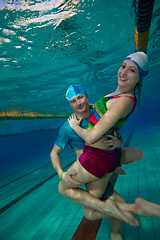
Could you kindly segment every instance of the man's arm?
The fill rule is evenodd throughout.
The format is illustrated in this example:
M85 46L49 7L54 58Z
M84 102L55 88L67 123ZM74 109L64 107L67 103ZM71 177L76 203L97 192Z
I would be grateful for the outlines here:
M78 173L72 170L66 171L68 172L63 172L63 167L62 169L61 161L59 155L62 150L63 149L59 147L55 144L51 152L50 156L52 164L58 175L59 177L61 174L61 180L65 182L68 185L73 188L81 186L82 184L77 182L72 179L72 175L76 175Z
M62 148L58 147L59 146L54 145L50 155L51 161L52 164L58 175L59 177L60 175L63 171L62 164L61 166L61 161L59 155L62 150Z

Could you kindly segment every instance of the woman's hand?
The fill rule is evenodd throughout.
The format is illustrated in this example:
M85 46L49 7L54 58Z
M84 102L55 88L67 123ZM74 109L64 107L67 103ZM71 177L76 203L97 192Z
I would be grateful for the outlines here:
M69 124L72 129L73 129L77 126L79 126L82 119L83 118L77 119L75 113L71 115L68 119Z

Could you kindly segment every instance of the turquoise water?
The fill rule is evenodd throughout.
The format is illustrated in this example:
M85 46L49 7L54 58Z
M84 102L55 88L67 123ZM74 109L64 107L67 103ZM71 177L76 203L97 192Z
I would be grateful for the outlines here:
M134 37L134 12L132 6L132 1L112 1L98 0L94 1L64 0L50 1L0 0L0 96L1 100L0 111L5 111L15 109L26 111L33 111L59 114L72 112L65 98L65 92L69 85L75 83L83 85L87 90L90 102L94 102L102 95L115 89L117 70L124 57L135 50ZM0 121L0 148L1 156L0 160L1 192L0 238L4 240L28 240L71 239L83 216L83 212L81 207L60 196L57 190L58 179L51 165L49 155L57 135L58 127L63 123L64 119L48 120L26 120ZM134 133L129 145L141 148L144 152L144 160L131 166L124 166L128 174L124 177L119 177L116 188L128 202L132 202L138 196L160 204L160 187L159 183L160 123L159 119L160 115L159 105L160 101L159 87L160 79L160 7L160 1L156 0L154 8L147 52L150 60L150 74L145 78L142 91L140 108L121 131L125 141L134 127ZM160 219L138 217L140 224L139 228L131 228L124 224L121 230L125 239L144 239L152 240L160 238ZM109 222L106 218L102 223L96 239L109 239ZM66 168L75 158L71 150L67 149L62 155L62 164Z

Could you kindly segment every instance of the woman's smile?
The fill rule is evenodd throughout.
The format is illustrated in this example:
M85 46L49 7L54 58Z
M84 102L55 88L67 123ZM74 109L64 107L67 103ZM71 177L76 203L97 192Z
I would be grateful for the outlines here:
M120 80L122 81L126 81L128 80L120 76Z

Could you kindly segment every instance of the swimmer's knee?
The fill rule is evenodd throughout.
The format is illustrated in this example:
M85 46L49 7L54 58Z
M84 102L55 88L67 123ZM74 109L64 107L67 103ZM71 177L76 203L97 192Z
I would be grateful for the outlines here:
M117 202L125 203L126 201L122 198L120 194L114 190L113 189L113 193L109 199L113 200Z
M61 181L58 186L58 190L61 195L62 193Z
M83 210L84 215L87 220L93 220L93 216L94 210L84 207Z
M143 151L139 150L139 160L142 160L144 158L144 154Z
M141 198L136 198L135 201L136 204L141 205L143 204L143 199Z
M74 191L69 191L73 188L70 188L64 184L63 183L61 180L58 186L58 190L61 195L67 198L69 197L73 197L74 195Z
M103 189L99 188L100 189L92 189L88 190L89 194L95 197L96 198L100 199L103 195L104 192Z
M133 162L142 160L144 158L144 154L142 150L138 149L131 148L131 150L127 148L122 148L121 155L121 159L120 163L123 165L125 165Z
M138 149L137 152L138 150L138 155L137 160L139 161L143 159L144 158L144 154L142 150Z
M61 180L58 186L58 190L61 195L65 196L65 190L62 185Z
M99 197L99 192L98 192L95 190L91 190L90 189L89 194L97 198Z

